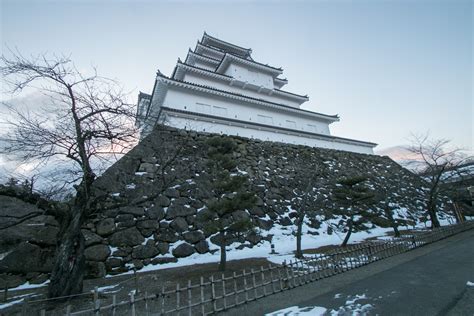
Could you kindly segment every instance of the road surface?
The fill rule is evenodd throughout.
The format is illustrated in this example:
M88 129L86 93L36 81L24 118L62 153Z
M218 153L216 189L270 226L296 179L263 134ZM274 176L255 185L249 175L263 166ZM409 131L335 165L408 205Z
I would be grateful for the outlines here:
M297 311L304 315L317 315L325 310L326 314L339 315L474 315L474 288L466 285L468 281L474 282L474 229L430 245L396 256L326 279L268 297L237 309L228 311L227 315L295 315Z

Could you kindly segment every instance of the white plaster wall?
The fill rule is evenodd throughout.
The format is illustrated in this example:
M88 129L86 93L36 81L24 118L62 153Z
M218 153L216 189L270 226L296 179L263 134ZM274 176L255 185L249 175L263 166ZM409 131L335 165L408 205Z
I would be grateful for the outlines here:
M182 129L213 133L239 136L249 138L253 138L268 141L280 142L294 144L316 147L341 150L367 154L373 154L373 148L336 141L331 141L303 136L293 135L289 135L283 132L277 133L273 131L259 130L220 123L215 121L208 122L200 120L195 120L171 115L167 115L166 124L173 127Z
M169 87L162 106L173 108L195 112L214 115L226 118L236 119L242 121L254 122L281 127L285 127L303 131L309 131L327 135L330 135L328 122L316 120L318 118L311 118L300 115L296 113L281 112L280 110L254 104L250 104L242 101L234 100L202 93L195 91L191 95L189 90L172 86Z
M269 89L274 89L273 77L269 74L250 68L240 64L230 63L225 72L226 75L233 77L238 80L259 86L263 86Z
M268 101L282 104L296 108L300 108L300 104L297 102L276 94L268 95L268 93L259 93L256 91L248 89L242 89L242 87L236 86L231 86L228 82L220 80L216 78L206 77L189 71L186 72L183 80L189 82L201 85L206 85L218 89L235 93L241 94L252 97L262 99Z

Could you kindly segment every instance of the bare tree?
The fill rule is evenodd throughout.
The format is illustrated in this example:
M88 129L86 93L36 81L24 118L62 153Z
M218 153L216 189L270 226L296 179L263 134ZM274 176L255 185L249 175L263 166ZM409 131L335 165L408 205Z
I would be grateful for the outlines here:
M419 160L411 162L411 165L416 165L418 168L418 174L425 180L427 184L425 200L428 214L432 224L432 228L440 227L440 223L437 216L438 210L438 204L442 202L442 198L450 194L451 187L442 184L453 181L455 179L463 176L462 171L458 168L471 158L466 156L460 148L450 148L450 141L445 139L431 139L427 133L423 135L412 135L411 140L411 144L407 149L412 153L419 157Z
M126 95L115 81L97 75L96 70L91 76L83 76L68 57L54 57L50 59L45 55L27 58L18 53L11 52L12 57L1 56L0 61L0 71L5 81L12 89L12 93L21 92L26 88L34 88L47 95L50 102L49 107L33 113L21 111L11 106L5 105L14 118L8 122L9 132L1 137L4 145L0 153L17 157L24 161L50 161L54 158L59 157L55 162L72 161L76 167L77 181L75 187L76 195L67 208L58 208L47 210L59 221L60 229L57 241L55 263L52 273L48 293L50 298L82 292L85 259L84 254L84 238L80 229L86 217L94 210L97 199L95 199L92 186L96 176L95 164L100 161L118 153L123 153L135 144L137 134L134 124L134 106L126 102Z

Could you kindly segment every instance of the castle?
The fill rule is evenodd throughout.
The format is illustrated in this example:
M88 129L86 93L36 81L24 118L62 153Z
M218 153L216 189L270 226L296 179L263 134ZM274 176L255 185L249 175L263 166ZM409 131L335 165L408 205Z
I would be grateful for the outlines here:
M252 50L229 43L204 33L201 40L197 42L194 50L189 50L184 62L179 59L170 78L158 71L151 95L140 92L138 100L137 124L141 131L142 138L148 135L156 124L163 124L177 128L202 132L226 134L269 141L303 145L361 153L373 154L374 143L339 137L331 135L329 125L340 120L337 115L329 115L301 109L301 105L309 100L309 96L297 94L280 89L289 81L280 77L283 73L283 69L258 62L251 57Z

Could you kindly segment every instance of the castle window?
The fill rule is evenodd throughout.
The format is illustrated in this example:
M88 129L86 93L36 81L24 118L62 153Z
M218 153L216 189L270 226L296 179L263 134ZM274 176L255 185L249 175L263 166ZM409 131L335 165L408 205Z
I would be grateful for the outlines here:
M258 115L258 122L266 124L273 124L273 118L269 116L262 115Z
M212 112L215 114L222 116L227 116L227 108L223 107L215 106L212 107Z
M287 120L286 119L285 125L290 128L296 128L296 123L295 121Z

